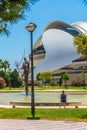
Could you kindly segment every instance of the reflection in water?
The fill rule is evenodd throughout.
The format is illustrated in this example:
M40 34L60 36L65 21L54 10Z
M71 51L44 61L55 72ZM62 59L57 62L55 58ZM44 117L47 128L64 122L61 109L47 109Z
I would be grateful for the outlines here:
M0 104L9 104L9 102L14 101L27 102L31 102L31 94L29 93L30 94L26 96L25 92L17 92L19 93L15 92L17 93L0 93ZM60 102L60 92L35 92L35 102ZM86 101L87 97L87 93L78 93L80 92L76 93L69 93L68 91L67 96L67 101L81 101L83 105L84 104L87 104L87 99Z
M29 96L25 96L24 99L24 101L29 101Z

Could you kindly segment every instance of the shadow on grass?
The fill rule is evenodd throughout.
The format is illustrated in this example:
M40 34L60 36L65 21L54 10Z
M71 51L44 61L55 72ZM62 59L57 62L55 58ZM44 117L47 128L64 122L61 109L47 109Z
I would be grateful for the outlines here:
M87 114L84 114L79 117L82 119L87 119Z
M27 117L28 120L38 120L42 118L39 117Z

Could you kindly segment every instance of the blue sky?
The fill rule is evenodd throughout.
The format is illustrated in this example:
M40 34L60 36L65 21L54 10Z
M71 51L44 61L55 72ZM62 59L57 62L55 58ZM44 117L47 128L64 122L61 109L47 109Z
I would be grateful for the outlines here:
M20 61L23 55L25 49L25 57L28 58L28 56L30 53L30 37L29 33L25 28L26 25L31 22L35 23L37 26L37 27L33 34L34 43L36 42L39 37L42 33L44 29L48 23L54 21L54 20L58 20L63 21L69 24L71 24L78 21L83 21L87 22L87 4L86 6L83 2L82 4L82 0L39 0L35 5L31 7L31 10L26 11L25 14L25 20L20 20L17 24L13 24L15 25L9 27L11 33L10 33L9 37L5 36L0 36L0 59L7 60L10 62L11 68L12 68L16 67L14 65L15 61Z

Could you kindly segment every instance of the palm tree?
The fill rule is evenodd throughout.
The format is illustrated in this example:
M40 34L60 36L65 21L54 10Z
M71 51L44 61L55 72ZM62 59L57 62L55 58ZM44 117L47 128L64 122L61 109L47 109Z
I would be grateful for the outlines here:
M5 34L8 35L9 33L8 26L10 22L12 24L15 23L20 19L23 19L24 17L25 10L29 8L30 9L32 4L33 4L37 1L39 0L0 0L0 32L1 34Z
M6 73L7 69L9 69L10 65L8 61L6 60L2 62L2 67Z
M66 72L62 72L61 76L62 80L63 82L64 80L64 85L67 90L67 82L69 79L69 77L67 73Z
M2 67L2 59L0 59L0 70Z
M87 4L87 0L83 0L82 2L86 4Z

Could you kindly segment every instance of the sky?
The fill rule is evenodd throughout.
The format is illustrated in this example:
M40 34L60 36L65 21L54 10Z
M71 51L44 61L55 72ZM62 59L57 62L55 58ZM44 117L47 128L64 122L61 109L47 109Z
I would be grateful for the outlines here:
M31 22L35 23L37 26L37 27L33 33L33 44L36 42L39 37L43 32L44 29L50 21L51 22L55 20L63 21L64 22L70 24L81 21L87 22L87 5L86 5L81 1L83 0L40 0L34 5L32 5L31 10L29 10L25 11L25 20L19 20L18 23L15 24L11 26L9 26L10 34L8 37L4 35L0 35L0 59L9 61L11 69L14 69L15 67L15 62L19 62L22 60L21 64L23 62L22 58L23 58L25 52L25 58L26 56L27 60L30 53L30 36L29 32L24 28Z

